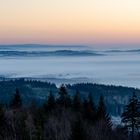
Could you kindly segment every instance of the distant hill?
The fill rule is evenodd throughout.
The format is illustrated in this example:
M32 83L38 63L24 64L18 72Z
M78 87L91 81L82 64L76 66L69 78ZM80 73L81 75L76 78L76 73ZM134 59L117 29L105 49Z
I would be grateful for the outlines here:
M97 105L99 98L99 96L102 94L105 98L105 100L108 111L109 112L113 115L118 116L116 115L121 115L122 111L123 111L124 105L126 105L129 100L129 98L132 94L135 91L139 98L140 92L140 90L132 88L119 86L107 85L103 85L88 83L87 84L81 83L82 84L66 85L68 92L71 96L72 98L76 91L77 90L79 90L81 94L82 99L88 98L87 97L90 91L93 94L94 100ZM43 82L35 80L15 79L12 80L4 80L0 81L0 102L3 103L10 103L10 101L12 98L15 92L15 89L18 88L21 94L24 104L24 105L28 105L32 100L34 100L40 105L44 103L47 99L47 98L49 91L53 91L51 92L55 95L56 99L58 95L58 89L55 84L54 84L47 82Z
M15 92L16 88L18 88L21 94L23 101L25 105L34 100L38 102L38 104L42 104L47 98L48 94L50 90L54 93L57 93L57 88L55 84L52 84L48 82L43 82L31 80L19 79L11 80L4 80L0 81L0 102L5 103L10 103L10 101Z
M41 57L46 56L44 57L51 56L100 56L104 54L102 54L90 51L81 51L65 50L57 50L55 51L0 51L0 56L2 57L6 56L15 57L15 56L20 57Z

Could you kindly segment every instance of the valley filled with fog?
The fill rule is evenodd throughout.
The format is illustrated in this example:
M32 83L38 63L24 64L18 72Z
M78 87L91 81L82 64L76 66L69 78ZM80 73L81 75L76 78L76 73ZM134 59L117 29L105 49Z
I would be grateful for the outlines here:
M91 47L81 46L60 46L38 45L10 45L8 46L0 45L0 75L1 79L6 78L30 78L35 79L46 80L51 82L55 82L58 86L62 83L74 83L89 82L105 84L109 84L127 86L140 88L140 49L134 49L133 50L127 49L95 49Z

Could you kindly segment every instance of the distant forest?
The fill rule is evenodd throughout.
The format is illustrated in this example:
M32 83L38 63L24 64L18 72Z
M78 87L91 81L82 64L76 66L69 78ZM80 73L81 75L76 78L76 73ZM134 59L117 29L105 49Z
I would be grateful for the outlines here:
M72 99L78 89L79 93L80 92L81 99L84 100L88 98L89 93L91 93L93 97L95 104L97 104L101 95L103 95L107 107L107 111L112 115L116 116L121 115L124 109L124 105L128 104L129 98L135 90L135 92L137 96L140 92L140 90L132 88L119 86L107 85L103 85L88 83L80 83L82 84L66 85L65 85L68 92ZM31 101L35 101L37 104L38 105L42 105L47 99L50 92L51 91L55 97L56 99L58 96L57 92L58 94L59 89L55 84L47 82L43 82L35 80L19 79L15 79L11 80L7 79L8 80L1 80L0 83L0 102L8 105L9 103L10 105L10 101L14 94L16 89L18 88L20 92L23 102L23 104L24 106L29 105Z
M111 116L107 111L104 96L103 94L99 95L99 99L96 104L93 95L91 91L88 91L88 94L86 98L81 96L80 89L81 85L83 85L81 91L86 91L90 88L95 86L99 91L107 87L102 85L101 88L99 85L87 84L79 84L71 86L69 85L61 85L59 89L53 84L40 82L36 81L26 81L20 79L20 80L1 82L1 85L7 83L7 89L3 90L5 92L15 87L16 85L10 83L15 82L23 90L16 89L8 100L9 103L4 102L0 104L0 140L130 140L139 140L140 138L139 129L140 131L140 102L135 92L131 93L129 100L125 106L121 116L122 120L122 123L116 126L112 123ZM25 85L31 88L31 84L35 88L39 87L41 89L46 87L51 88L58 92L54 94L50 89L48 93L47 98L42 104L38 104L38 101L33 98L29 99L27 104L23 99L23 92L21 95L21 91L27 92L24 88ZM74 90L76 89L75 93L72 95L67 91ZM108 90L111 88L116 88L111 85ZM26 92L26 96L24 98L30 96ZM120 87L120 91L124 88Z

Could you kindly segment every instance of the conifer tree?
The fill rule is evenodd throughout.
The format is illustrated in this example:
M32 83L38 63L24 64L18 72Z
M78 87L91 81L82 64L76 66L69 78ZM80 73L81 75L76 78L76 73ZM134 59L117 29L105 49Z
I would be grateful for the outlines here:
M93 101L93 97L91 92L90 91L88 98L89 101L88 102L92 110L95 110L95 105Z
M101 94L100 98L97 111L97 115L98 119L105 119L106 115L106 108L104 103L104 99L102 95Z
M77 118L76 123L75 121L72 127L72 132L71 139L69 140L88 140L88 136L86 132L86 130L84 126L82 118Z
M139 103L136 95L134 91L131 99L130 97L130 100L128 104L128 106L127 104L124 113L123 111L122 118L122 122L126 124L126 126L131 128L131 139L134 140L134 137L135 129L138 129L140 126L140 105Z
M5 122L6 124L5 120L6 121L3 108L1 104L0 106L0 138L1 140L4 136L5 126L6 125Z
M71 97L68 95L67 94L66 101L66 105L67 109L69 107L71 107L72 103Z
M2 105L0 105L0 126L2 126L4 119L4 113Z
M11 103L11 107L16 108L20 108L22 105L22 101L19 90L17 89L16 88L16 92L13 99Z
M77 111L81 111L82 107L82 103L80 95L80 92L77 90L73 100L73 108Z
M48 99L46 105L46 110L50 111L55 108L55 99L52 93L52 91L50 91L50 93L48 97Z
M105 122L107 126L107 128L111 130L112 126L112 124L111 119L109 115L106 111L106 106L105 105L103 96L101 94L98 107L97 112L97 120L101 121L99 120L101 120Z
M92 93L90 91L88 98L88 102L86 99L84 103L85 113L86 117L90 120L94 122L96 118L96 109L95 105L93 101Z
M57 101L57 103L61 106L66 108L67 104L67 98L68 94L65 86L64 87L63 83L59 89L59 93L58 91L59 97Z

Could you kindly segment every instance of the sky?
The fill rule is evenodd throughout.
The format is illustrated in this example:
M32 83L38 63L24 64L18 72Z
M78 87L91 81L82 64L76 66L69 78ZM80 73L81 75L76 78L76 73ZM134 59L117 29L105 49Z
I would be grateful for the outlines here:
M140 0L0 0L0 44L6 44L29 43L54 44L85 44L89 45L96 44L140 44Z

